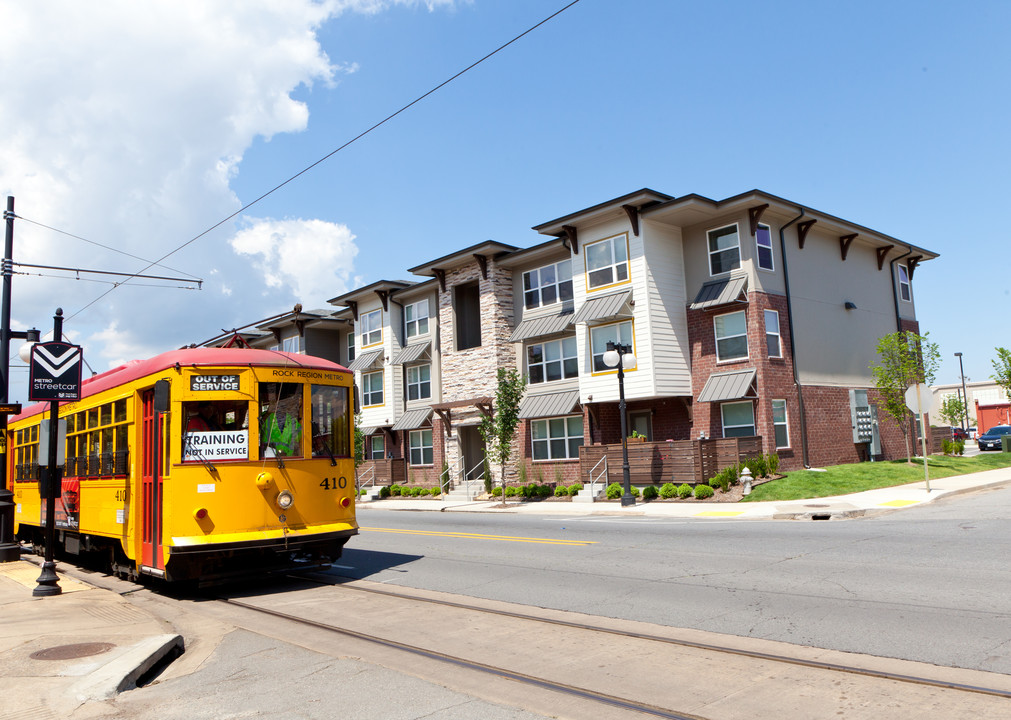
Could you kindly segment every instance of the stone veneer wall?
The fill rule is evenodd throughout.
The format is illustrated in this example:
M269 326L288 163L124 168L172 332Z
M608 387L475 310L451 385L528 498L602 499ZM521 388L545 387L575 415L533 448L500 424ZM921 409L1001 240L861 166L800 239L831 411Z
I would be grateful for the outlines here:
M515 349L509 341L514 324L512 271L499 267L490 257L487 264L487 280L483 277L477 261L448 271L446 275L446 291L439 291L439 329L440 337L442 402L452 402L484 396L494 397L497 386L497 372L499 368L515 368ZM481 346L456 351L456 332L453 299L455 286L478 281L481 323ZM460 424L471 425L480 422L481 414L475 407L452 408L453 435L447 438L444 432L432 439L436 447L443 446L442 456L452 467L458 461L461 452L455 428ZM515 480L515 468L519 458L518 441L514 446L514 458L506 465L507 480ZM498 481L500 469L497 464L491 464L492 477Z

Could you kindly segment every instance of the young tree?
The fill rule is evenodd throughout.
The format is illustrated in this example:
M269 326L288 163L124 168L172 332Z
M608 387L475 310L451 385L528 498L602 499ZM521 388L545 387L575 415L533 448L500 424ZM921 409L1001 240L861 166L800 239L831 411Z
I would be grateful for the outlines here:
M506 502L506 490L505 467L511 455L512 445L516 429L519 423L519 407L526 385L526 378L513 369L498 368L498 379L492 415L483 417L479 429L486 446L487 453L493 461L499 464L502 490L502 502Z
M905 391L917 383L932 383L940 361L940 352L937 344L929 341L927 333L921 336L909 331L901 331L886 335L879 340L877 348L878 364L871 366L875 384L883 399L886 413L894 420L902 432L906 443L907 462L912 464L912 456L909 434L911 414L905 403Z
M1011 399L1011 351L1002 347L996 347L995 350L999 358L991 361L994 370L994 374L990 376L1005 392L1008 398Z
M965 418L965 404L959 396L955 395L948 395L942 402L938 413L941 419L947 424L953 426L961 426Z

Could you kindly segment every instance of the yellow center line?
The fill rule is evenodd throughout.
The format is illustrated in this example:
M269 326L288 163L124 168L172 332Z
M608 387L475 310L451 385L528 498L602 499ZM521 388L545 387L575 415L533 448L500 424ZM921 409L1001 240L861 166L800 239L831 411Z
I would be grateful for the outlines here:
M556 539L533 538L465 533L413 530L367 527L360 526L358 530L400 534L419 535L468 539L491 540L573 546L585 546L598 543L595 541L560 540Z

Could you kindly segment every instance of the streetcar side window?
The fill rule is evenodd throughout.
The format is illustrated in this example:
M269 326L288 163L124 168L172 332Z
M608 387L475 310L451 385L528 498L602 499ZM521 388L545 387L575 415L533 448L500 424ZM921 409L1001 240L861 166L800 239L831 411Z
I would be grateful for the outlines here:
M351 417L348 388L344 387L313 385L311 389L311 417L313 457L336 457L346 458L351 457Z
M302 453L302 436L303 420L302 413L303 385L294 383L261 382L258 387L260 447L261 456L267 458L280 456L291 457L300 457Z
M38 425L17 430L13 435L15 464L15 482L33 481L37 480L38 456Z
M249 460L248 444L249 404L246 400L200 400L183 403L183 439L182 462L211 462L223 460Z
M67 416L67 436L64 475L68 477L90 477L127 475L129 471L129 427L126 398Z

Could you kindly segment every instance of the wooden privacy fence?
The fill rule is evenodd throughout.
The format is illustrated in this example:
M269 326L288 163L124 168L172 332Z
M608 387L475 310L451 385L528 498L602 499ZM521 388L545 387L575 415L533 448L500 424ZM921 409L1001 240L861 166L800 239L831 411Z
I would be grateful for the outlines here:
M667 482L695 484L704 483L724 468L761 454L763 450L762 436L749 437L653 442L628 442L628 452L631 483L637 485L662 484ZM606 455L609 482L623 482L622 465L623 461L621 444L584 446L580 448L580 475L583 482L588 482L590 470Z
M407 480L407 469L406 460L402 458L390 458L365 461L359 468L358 472L359 476L365 475L370 467L374 467L374 484L378 486L395 484L405 484Z

